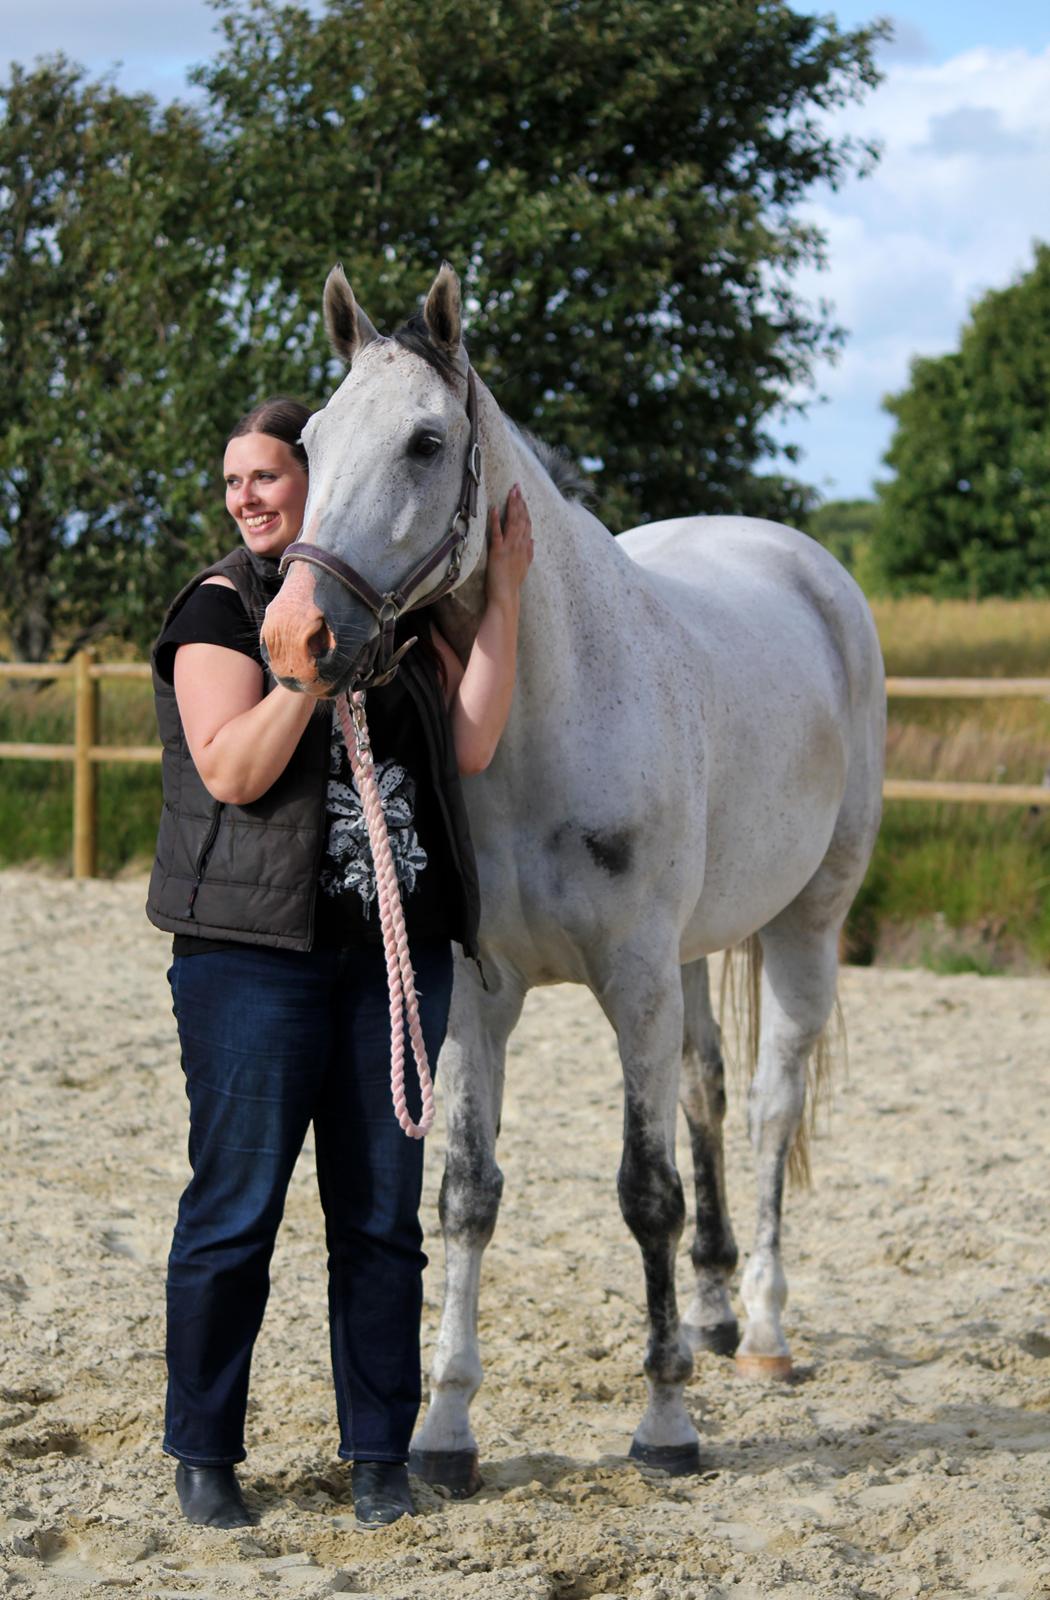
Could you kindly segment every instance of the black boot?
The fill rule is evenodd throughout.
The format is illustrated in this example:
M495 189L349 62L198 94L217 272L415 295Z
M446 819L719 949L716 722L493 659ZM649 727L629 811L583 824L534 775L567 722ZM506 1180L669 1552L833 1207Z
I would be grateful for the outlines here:
M179 1461L176 1470L176 1489L182 1514L192 1524L214 1528L227 1529L252 1525L253 1519L246 1506L232 1465L210 1466L192 1466Z
M351 1469L351 1478L356 1522L362 1527L376 1528L388 1525L406 1515L411 1516L416 1513L409 1485L407 1466L403 1463L376 1461L353 1461Z

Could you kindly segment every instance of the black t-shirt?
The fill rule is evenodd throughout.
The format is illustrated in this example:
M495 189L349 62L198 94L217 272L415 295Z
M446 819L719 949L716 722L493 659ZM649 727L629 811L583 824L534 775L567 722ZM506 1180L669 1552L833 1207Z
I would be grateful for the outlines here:
M156 648L155 659L159 675L169 684L173 682L174 658L179 645L186 643L207 643L233 649L250 657L262 668L263 664L259 642L259 630L251 621L237 592L224 584L202 583L191 593L159 640Z
M389 684L366 693L366 711L376 774L410 939L450 938L450 906L455 903L455 879L446 832L428 766L424 735L418 712L399 675ZM333 712L326 804L327 816L315 907L314 947L357 947L383 941L376 898L375 874L363 811L342 734ZM180 644L209 643L239 651L263 666L257 633L237 592L223 585L203 583L190 595L158 642L156 660L159 674L169 682L173 680L175 654ZM174 938L174 955L195 954L226 947L225 943L177 934Z

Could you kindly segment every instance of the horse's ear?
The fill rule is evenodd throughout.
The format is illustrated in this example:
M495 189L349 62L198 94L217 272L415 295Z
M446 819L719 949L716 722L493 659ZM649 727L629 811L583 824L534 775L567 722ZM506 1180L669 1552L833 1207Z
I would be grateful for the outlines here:
M458 350L461 340L461 295L459 278L450 264L446 261L442 265L429 290L423 309L423 317L432 338L437 345L454 355Z
M337 264L329 273L324 290L323 302L325 327L334 353L350 364L364 346L378 337L377 331L358 304L341 265Z

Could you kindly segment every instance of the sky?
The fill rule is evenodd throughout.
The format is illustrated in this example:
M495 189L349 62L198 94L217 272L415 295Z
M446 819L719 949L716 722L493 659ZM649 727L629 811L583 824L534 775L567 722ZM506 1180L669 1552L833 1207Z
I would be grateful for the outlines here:
M849 334L838 362L817 367L814 399L803 417L792 414L776 424L775 436L803 448L796 474L830 498L866 497L888 472L882 461L893 427L881 399L906 387L911 358L953 350L973 302L989 289L1004 287L1031 266L1035 239L1050 240L1050 2L1043 0L899 0L896 4L842 0L828 5L843 26L857 26L884 14L894 23L894 41L880 52L885 81L863 101L833 115L833 130L879 141L883 155L872 177L849 180L837 193L815 191L803 210L827 235L827 270L800 275L797 288L807 299L831 301L834 318ZM126 90L147 90L163 100L187 93L186 71L216 48L215 16L205 0L57 0L0 0L2 55L23 62L58 49L98 74L109 70Z

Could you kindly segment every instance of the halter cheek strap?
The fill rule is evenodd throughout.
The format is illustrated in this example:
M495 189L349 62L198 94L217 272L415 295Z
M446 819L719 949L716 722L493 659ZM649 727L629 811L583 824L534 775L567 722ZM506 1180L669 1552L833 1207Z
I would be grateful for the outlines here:
M446 594L459 578L463 546L477 508L481 471L476 384L473 369L468 367L466 409L469 426L468 448L458 504L445 537L415 565L395 588L381 595L363 575L334 553L308 541L295 541L282 554L279 571L282 578L293 560L305 561L329 573L373 612L379 625L377 648L369 671L358 681L361 686L375 686L388 681L395 674L399 661L416 640L410 640L394 651L394 633L398 618L418 603L418 592L433 572L447 560L446 576L425 597L428 603Z

